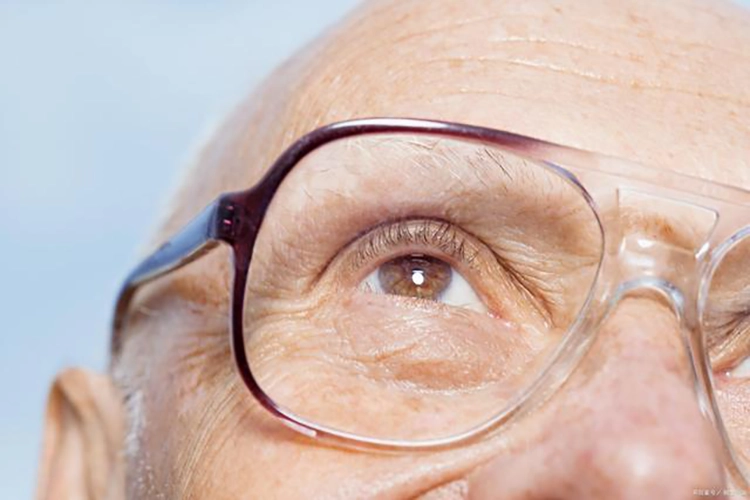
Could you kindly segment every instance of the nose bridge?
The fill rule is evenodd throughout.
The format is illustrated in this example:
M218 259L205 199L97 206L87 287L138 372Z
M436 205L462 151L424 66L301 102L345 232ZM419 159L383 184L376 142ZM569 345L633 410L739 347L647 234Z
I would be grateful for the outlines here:
M695 391L699 370L694 363L697 356L688 331L695 332L695 302L703 257L718 219L710 210L643 192L619 190L617 210L602 212L607 235L605 256L597 290L605 300L604 317L595 316L603 335L589 335L591 349L557 399L551 400L541 419L549 417L555 428L534 446L527 446L513 456L499 456L471 478L470 489L473 498L505 498L666 498L681 499L694 497L697 488L723 489L724 480L720 446L707 418L708 407L702 390ZM645 300L621 301L624 297L645 294L662 297L673 309L684 334L679 334L670 313Z
M693 497L697 488L723 489L724 481L719 442L708 421L702 418L702 402L691 386L689 362L684 351L675 348L680 340L673 333L675 324L668 312L642 300L626 301L602 324L602 330L588 355L558 398L552 400L539 419L549 418L550 432L532 446L527 445L517 455L498 457L473 477L470 485L472 498L501 498L517 499L656 498L680 500ZM620 285L621 296L645 288L663 294L677 305L681 299L681 291L659 277L640 276Z
M640 233L632 233L623 237L617 256L618 278L617 285L610 300L610 306L615 306L622 298L650 293L655 294L669 305L681 320L686 312L686 302L694 299L697 292L698 283L696 283L700 262L698 257L692 252L663 241L657 241Z
M684 317L686 302L695 300L699 287L698 278L703 256L718 219L716 213L711 209L646 192L623 188L618 190L616 240L610 243L610 255L615 254L610 266L614 267L615 285L610 301L610 307L626 296L647 292L656 292L658 296L668 302L678 316Z

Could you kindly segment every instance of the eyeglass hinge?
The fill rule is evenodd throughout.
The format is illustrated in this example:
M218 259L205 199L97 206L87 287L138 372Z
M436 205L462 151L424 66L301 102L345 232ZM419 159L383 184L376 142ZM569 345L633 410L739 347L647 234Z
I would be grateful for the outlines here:
M243 206L231 200L221 199L219 201L216 213L215 233L214 237L231 244L240 239L247 229L246 219Z

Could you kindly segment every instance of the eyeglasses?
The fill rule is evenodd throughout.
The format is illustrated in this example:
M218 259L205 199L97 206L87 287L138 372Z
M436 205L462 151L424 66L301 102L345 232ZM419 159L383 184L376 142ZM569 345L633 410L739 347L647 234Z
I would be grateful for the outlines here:
M113 330L113 351L119 350L130 301L139 286L190 263L223 242L232 248L234 263L229 336L237 369L252 396L276 418L307 436L354 447L416 450L453 446L494 431L543 400L563 383L591 344L598 327L623 297L650 289L674 310L689 357L700 406L724 440L727 468L739 486L745 485L750 437L744 427L750 416L750 282L745 264L750 253L750 192L492 129L437 121L377 118L335 123L302 137L281 155L258 184L246 191L224 194L128 275L117 302Z

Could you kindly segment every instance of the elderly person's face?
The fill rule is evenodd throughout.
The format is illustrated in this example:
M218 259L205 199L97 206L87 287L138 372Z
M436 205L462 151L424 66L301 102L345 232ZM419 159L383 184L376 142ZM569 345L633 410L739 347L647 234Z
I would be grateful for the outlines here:
M72 370L59 376L50 401L41 483L44 498L78 498L82 495L139 498L572 498L692 498L695 488L724 488L724 459L715 428L702 417L678 320L662 297L641 293L620 301L596 330L596 340L563 386L507 427L475 441L435 451L392 453L327 445L286 428L250 396L234 368L227 331L231 260L228 250L219 250L141 289L109 378ZM163 242L221 192L247 190L292 140L326 123L366 116L411 116L482 125L644 163L657 168L750 188L750 14L726 3L696 1L393 1L368 4L279 70L219 130L186 179L156 242ZM368 214L405 185L429 183L398 171L393 167L364 173L348 163L337 174L301 164L278 190L264 222L265 238L258 240L248 290L249 318L260 339L252 356L264 372L266 389L313 415L351 423L379 437L407 439L437 424L428 417L445 409L423 405L424 428L408 420L409 411L394 414L388 393L368 393L376 363L379 375L428 398L480 393L485 384L532 363L506 356L484 330L472 331L461 318L479 314L509 330L507 318L496 318L492 297L516 297L501 280L487 279L490 260L476 241L504 246L478 227L496 215L472 213L483 185L476 171L450 169L466 188L462 198L443 199L445 193L433 186L435 204L453 208L436 215L423 206L416 222L403 221L379 237L368 236ZM408 315L416 325L422 312L438 306L430 293L403 298L418 282L398 282L412 263L394 258L405 255L429 271L418 280L439 280L453 272L450 286L465 286L458 302L475 301L450 320L461 340L440 336L441 348L421 353L383 316ZM558 245L578 249L576 273L593 262L581 243L538 221L539 209L522 186L505 193L521 219ZM536 275L522 287L532 296L536 287L558 291L558 301L587 294L591 282L577 278L558 286L558 280ZM652 214L655 207L637 204L628 214L630 225L652 235L679 231ZM345 362L320 352L332 342L319 339L344 331L356 354ZM324 377L312 360L336 365L336 371L362 371L363 386L340 388L331 369ZM748 397L738 390L733 423L747 422ZM377 155L382 142L372 141L336 153ZM506 245L530 269L541 269L532 252ZM547 202L544 209L560 214L586 209ZM444 255L462 245L471 248L471 258ZM456 419L467 417L467 405L455 403ZM368 301L368 320L356 319L363 301ZM546 321L525 310L530 326ZM529 332L528 353L541 340ZM486 397L473 399L480 408L489 404ZM350 402L331 411L326 404Z

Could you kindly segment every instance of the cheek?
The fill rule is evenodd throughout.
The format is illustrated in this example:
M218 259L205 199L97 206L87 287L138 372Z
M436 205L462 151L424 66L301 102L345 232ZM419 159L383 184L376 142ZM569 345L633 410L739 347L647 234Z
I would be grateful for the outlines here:
M736 379L724 379L720 376L715 377L718 387L716 394L717 402L721 412L727 432L734 447L745 467L750 467L750 427L748 423L750 419L750 379L746 378Z
M357 453L326 446L318 446L278 422L253 399L235 373L228 353L209 358L185 357L190 345L210 343L205 336L182 331L179 337L174 332L148 331L140 348L127 354L140 362L144 376L139 387L139 423L132 436L137 442L128 458L129 498L180 498L188 500L207 498L305 498L311 495L322 498L361 498L377 496L380 492L416 478L429 484L440 484L456 474L447 465L456 461L431 454L411 456ZM325 330L302 326L306 323L290 321L285 325L275 322L279 350L268 344L284 364L275 364L269 352L267 362L279 367L267 373L273 383L287 386L286 378L296 378L303 383L289 393L310 408L329 408L331 399L348 398L354 404L346 412L373 423L382 416L377 404L367 409L358 391L342 394L347 384L320 386L308 379L318 375L308 367L316 365L331 366L332 360L320 355L318 338ZM220 375L210 376L208 367L224 364L229 368ZM416 482L403 496L414 496L425 487ZM298 346L288 347L281 340L287 335L302 342ZM475 462L466 459L465 468Z

